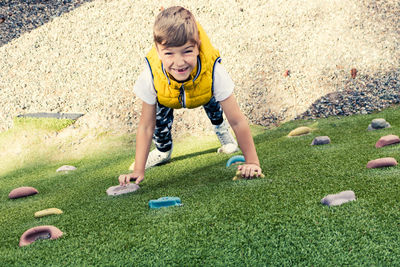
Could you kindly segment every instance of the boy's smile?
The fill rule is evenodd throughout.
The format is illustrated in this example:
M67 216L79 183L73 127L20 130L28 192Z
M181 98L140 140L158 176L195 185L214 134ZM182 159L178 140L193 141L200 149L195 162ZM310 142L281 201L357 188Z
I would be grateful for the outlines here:
M188 42L182 46L176 47L168 47L160 44L156 44L157 51L160 59L162 62L164 67L169 74L172 75L175 80L179 82L184 82L189 78L191 73L197 65L197 57L199 53L198 45L191 42Z

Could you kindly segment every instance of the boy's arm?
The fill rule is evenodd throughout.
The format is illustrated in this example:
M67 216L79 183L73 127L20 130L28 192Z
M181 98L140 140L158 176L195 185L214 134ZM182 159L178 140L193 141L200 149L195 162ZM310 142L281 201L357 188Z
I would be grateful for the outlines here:
M155 126L156 112L156 105L150 105L143 101L142 104L141 116L139 122L136 138L135 166L133 173L124 175L120 175L119 179L120 185L124 185L129 183L132 178L136 179L136 184L138 184L144 179L145 171L145 166L146 162L149 152L152 138Z
M259 161L255 147L254 143L247 120L240 110L240 109L233 94L226 99L220 102L220 103L225 115L229 122L235 134L236 138L245 158L245 164L239 166L239 170L241 170L243 176L248 177L252 177L256 174L257 176L261 175L261 170Z

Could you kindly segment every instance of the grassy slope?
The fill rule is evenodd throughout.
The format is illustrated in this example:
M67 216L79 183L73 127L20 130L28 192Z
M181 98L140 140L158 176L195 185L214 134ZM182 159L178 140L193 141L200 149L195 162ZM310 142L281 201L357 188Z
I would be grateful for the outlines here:
M400 133L400 108L386 110L378 114L318 120L317 130L306 136L287 139L286 134L295 127L311 123L303 121L290 122L272 130L257 130L255 141L266 179L233 182L234 168L225 168L225 163L229 156L216 154L217 142L215 137L191 137L176 144L172 163L149 170L139 192L114 198L106 196L105 189L116 184L118 174L124 172L131 162L132 144L114 148L100 154L92 153L88 156L66 162L47 162L32 164L0 176L0 261L6 265L126 265L130 264L147 265L265 265L351 265L356 264L379 265L398 265L400 252L399 239L399 167L380 169L366 169L367 161L381 157L394 157L399 161L399 145L375 149L374 144L383 135ZM23 248L18 247L19 238L26 229L38 225L53 225L64 231L64 237L55 241L40 241ZM336 193L345 190L354 190L358 201L330 208L320 204L320 199L328 194ZM148 209L148 201L164 196L179 196L185 206L155 210ZM25 199L9 200L7 194L17 186L33 186L39 190L39 194ZM392 128L369 132L365 130L371 120L382 116L392 124ZM34 219L33 212L50 207L61 208L65 214ZM319 135L329 135L333 143L325 146L310 146L312 139ZM54 172L62 164L72 164L79 169L67 175Z

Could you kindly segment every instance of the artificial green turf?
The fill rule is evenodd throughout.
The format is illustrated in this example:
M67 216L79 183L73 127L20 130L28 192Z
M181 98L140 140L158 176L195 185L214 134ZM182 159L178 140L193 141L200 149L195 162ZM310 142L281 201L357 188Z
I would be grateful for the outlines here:
M105 192L109 186L116 185L118 175L126 171L132 160L133 143L99 155L91 155L67 163L78 167L76 171L67 174L55 173L56 168L66 163L36 163L0 176L0 262L4 265L26 266L37 265L75 266L176 265L194 266L199 265L225 266L294 265L306 266L381 265L400 265L399 187L400 167L367 170L366 165L369 160L384 157L393 157L399 160L400 144L377 149L373 146L380 137L389 134L400 135L400 108L395 107L376 114L324 119L317 120L316 130L306 136L287 138L287 134L296 127L312 125L315 121L291 121L275 129L256 129L255 141L265 178L247 181L232 181L235 171L234 167L224 168L230 156L217 154L218 140L214 137L192 137L176 143L172 162L149 170L137 193L114 197L107 196ZM54 225L65 233L61 239L39 241L22 248L18 247L19 238L26 229L40 225ZM339 192L353 189L358 200L335 207L324 206L319 202L325 195ZM165 196L179 196L185 206L150 210L147 201ZM22 199L8 200L8 194L14 187L33 186L39 190L39 194ZM372 119L382 117L391 123L392 128L375 131L365 130ZM64 211L62 215L34 218L34 212L53 206ZM310 146L314 136L328 135L333 143L323 146Z
M76 121L69 119L65 119L43 118L34 118L26 117L28 118L20 117L15 117L13 121L13 125L15 130L22 129L36 129L38 128L48 130L54 130L58 131L71 125Z

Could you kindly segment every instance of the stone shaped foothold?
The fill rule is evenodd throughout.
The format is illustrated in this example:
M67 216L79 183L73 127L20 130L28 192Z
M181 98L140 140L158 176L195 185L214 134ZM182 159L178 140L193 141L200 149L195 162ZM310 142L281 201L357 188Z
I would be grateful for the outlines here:
M249 178L244 178L241 173L242 172L238 170L232 180L236 181L237 180L245 179L246 180L260 178L265 178L265 176L266 175L262 174L259 176L254 175L253 177Z
M234 155L236 156L232 156L228 161L227 160L226 167L230 167L231 165L236 164L244 163L245 161L245 160L244 156L240 155Z
M12 190L9 194L9 198L12 199L20 198L29 196L34 195L39 193L38 190L32 187L20 187Z
M55 215L64 213L62 211L62 210L55 208L50 208L48 209L42 210L37 212L36 211L34 215L37 219L38 218L50 215Z
M347 202L356 200L356 197L354 192L350 190L346 190L348 191L343 191L339 193L335 194L330 194L321 199L321 203L325 205L332 206L338 206L343 204Z
M29 229L23 233L20 239L19 245L20 247L28 245L38 240L53 239L53 240L58 238L62 236L63 232L56 227L54 226L48 225L44 225L46 226L40 226L34 227Z
M181 204L181 199L178 197L161 197L161 198L154 200L150 200L149 203L149 207L153 209L158 209L164 207L179 206L183 206L182 202Z
M139 189L140 189L139 185L138 185L134 183L130 183L128 184L123 186L117 185L119 186L113 186L108 188L107 191L106 191L109 196L115 196L130 193L137 191Z
M305 135L305 134L309 134L312 130L310 127L302 126L300 127L299 127L291 131L288 135L289 137Z
M58 172L64 172L73 171L77 169L76 167L68 165L64 165L60 167L55 171Z
M374 130L388 128L392 126L384 119L382 118L376 118L378 119L373 119L370 125L368 126L368 130Z
M390 145L400 143L400 138L396 135L387 135L380 138L375 145L376 148L379 148Z
M367 168L376 168L389 167L394 166L398 164L396 160L397 159L395 159L391 157L384 157L386 158L381 158L369 161L367 164Z
M315 137L311 144L312 145L319 145L330 144L331 141L329 137L327 136L318 136L316 137Z

